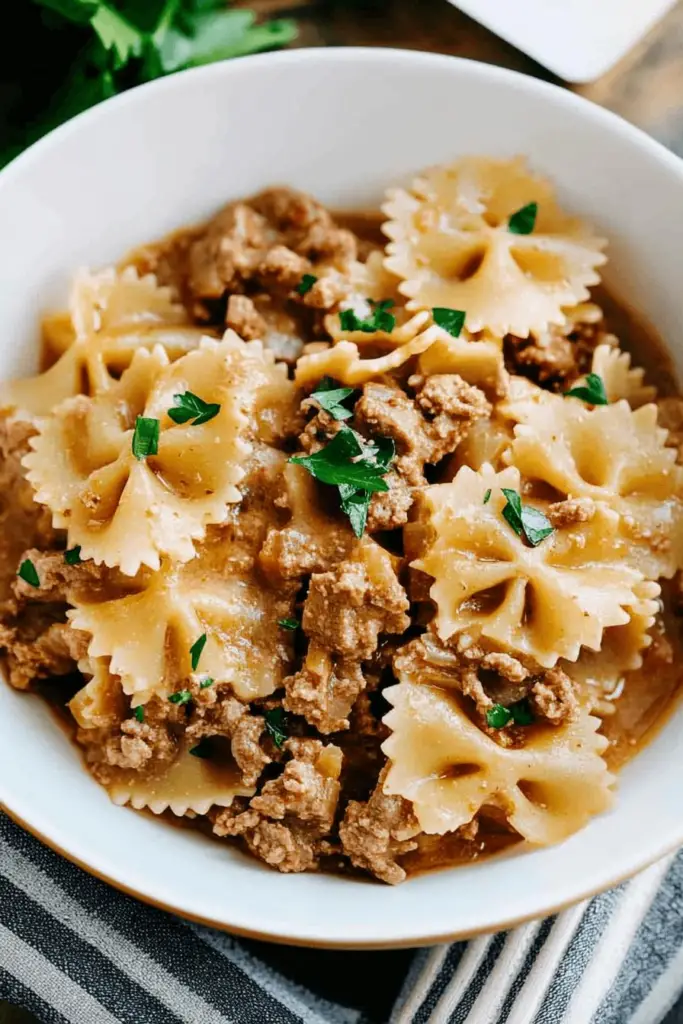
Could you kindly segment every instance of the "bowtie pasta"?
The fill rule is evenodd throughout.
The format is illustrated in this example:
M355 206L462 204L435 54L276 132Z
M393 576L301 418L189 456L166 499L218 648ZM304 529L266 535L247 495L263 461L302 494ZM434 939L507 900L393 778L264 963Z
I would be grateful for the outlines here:
M8 683L35 690L68 709L87 767L116 804L182 817L285 873L322 869L366 872L392 885L414 870L475 858L511 845L559 843L617 800L617 770L665 714L679 686L683 556L683 400L661 369L653 381L640 362L659 350L598 286L607 244L593 228L559 206L552 186L522 160L471 156L421 172L407 188L390 188L376 216L336 216L308 195L279 187L230 203L206 224L141 247L115 266L77 272L65 311L44 316L41 372L0 387L0 469L5 497L0 512L0 639Z

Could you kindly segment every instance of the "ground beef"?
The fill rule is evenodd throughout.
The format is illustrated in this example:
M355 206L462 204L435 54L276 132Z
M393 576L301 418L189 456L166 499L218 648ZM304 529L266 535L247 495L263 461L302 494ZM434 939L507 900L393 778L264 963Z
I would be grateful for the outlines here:
M255 785L271 758L262 747L260 742L265 729L265 720L261 715L252 714L249 708L222 688L212 686L197 690L194 695L192 716L186 731L187 738L194 743L205 737L223 736L230 740L232 754L240 770L245 785Z
M397 884L405 879L406 873L397 861L403 855L415 849L418 844L413 840L420 830L410 802L399 796L388 796L383 790L387 772L386 767L380 775L375 789L367 802L350 801L339 829L343 852L354 866L370 872L378 878L390 884Z
M334 658L316 647L310 650L301 669L284 679L285 693L284 706L289 711L304 718L325 736L349 728L348 715L365 686L365 681L360 664L352 659Z
M538 383L556 390L565 388L578 378L591 370L593 352L600 344L613 346L618 343L616 337L607 330L604 320L592 321L592 316L589 321L570 324L551 326L542 337L531 334L527 339L509 335L504 340L505 365L510 372L528 377Z
M87 757L94 775L104 785L108 785L118 777L118 770L142 771L150 764L166 764L173 760L177 753L179 738L182 734L185 717L185 709L161 697L153 697L144 705L144 719L141 723L132 713L113 731L105 729L100 737L95 729L78 729L77 739L86 747Z
M340 792L339 778L342 764L342 751L334 745L325 746L317 740L289 739L284 747L291 756L279 778L267 782L260 793L253 798L246 809L236 807L211 812L213 831L217 836L237 836L242 838L251 852L270 866L284 872L300 872L315 869L325 848L324 841L332 829Z
M568 675L558 667L545 671L541 677L535 680L530 692L530 703L536 714L550 722L556 724L573 720L577 717L579 710L579 703L574 685Z
M66 623L53 621L51 615L34 615L19 620L14 626L0 624L0 649L4 649L4 665L7 677L12 686L21 690L29 688L34 681L68 674L75 670L77 661L84 653L82 634L70 628Z
M389 487L388 491L375 493L370 502L366 524L366 531L371 534L380 531L387 531L395 529L407 523L414 498L413 489L398 472L391 471L383 478Z
M547 516L552 526L557 529L590 521L596 513L596 504L591 498L574 498L551 504L547 510Z
M491 407L482 391L468 384L455 374L426 377L414 376L409 379L409 385L414 391L413 398L394 385L372 382L364 385L362 394L355 407L355 421L360 431L370 436L389 437L395 442L397 454L394 465L397 471L410 486L419 486L425 483L423 472L425 464L434 464L455 449L473 421L489 415Z

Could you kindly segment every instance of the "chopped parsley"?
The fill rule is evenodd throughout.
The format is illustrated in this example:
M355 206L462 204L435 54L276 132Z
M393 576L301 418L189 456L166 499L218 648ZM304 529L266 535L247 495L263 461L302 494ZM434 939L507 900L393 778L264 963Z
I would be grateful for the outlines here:
M455 338L459 337L465 322L466 314L464 311L443 307L436 307L432 309L432 316L436 325L445 330Z
M64 552L64 560L66 564L74 566L81 563L81 545L76 545L76 546Z
M149 418L138 416L136 420L135 428L132 441L132 452L135 458L139 460L158 453L159 433L159 420L155 418Z
M338 487L342 509L348 517L355 535L361 537L364 531L372 493L389 491L389 487L383 478L388 470L395 453L393 440L383 438L367 441L350 428L343 426L326 446L310 456L293 457L289 461L302 465L320 482Z
M344 310L339 313L339 319L342 330L350 332L359 331L365 333L374 333L380 331L391 334L395 326L396 318L389 310L395 305L394 300L389 299L376 302L369 298L368 302L372 307L372 313L365 319L361 319L353 309Z
M488 503L491 497L492 491L491 487L487 489L484 495L483 502L484 505Z
M329 413L334 419L339 421L348 419L353 415L352 411L340 404L353 394L354 389L349 387L339 387L330 377L323 377L310 397L316 402L319 407Z
M209 758L211 755L211 745L209 737L204 737L194 747L190 748L189 753L196 757L203 758Z
M291 631L293 631L299 628L300 624L298 620L291 618L285 618L278 620L278 625L282 628Z
M207 634L203 633L193 644L190 649L192 671L196 671L203 651L207 641Z
M200 682L200 689L205 689L214 684L214 678L208 677Z
M553 533L553 527L543 512L531 506L523 506L518 492L508 488L501 488L507 502L502 511L503 516L518 536L525 538L531 546L536 547L548 536Z
M301 279L301 280L294 290L301 296L306 295L312 288L318 279L315 275L309 274L304 274Z
M134 710L134 716L139 723L144 723L144 705L138 705Z
M288 737L286 716L282 708L279 707L266 711L264 715L266 729L278 749L282 749L284 743Z
M217 416L221 407L218 403L208 403L190 391L174 395L174 406L168 410L168 417L177 424L183 424L191 420L193 426L204 424Z
M608 404L608 400L602 378L598 374L590 373L585 377L585 385L576 386L564 392L565 397L574 397L594 406Z
M529 705L528 700L525 698L507 707L499 704L495 704L487 711L486 716L487 724L492 728L500 729L511 723L524 726L532 724L534 720L533 714Z
M520 235L528 235L532 233L534 229L538 211L538 204L535 202L531 202L518 210L509 217L508 224L508 230L512 233Z
M168 698L171 703L178 705L183 705L188 703L192 700L192 695L190 691L186 689L184 689L171 694Z
M36 588L40 587L40 580L35 566L30 559L26 559L21 564L17 573L17 576L30 585Z

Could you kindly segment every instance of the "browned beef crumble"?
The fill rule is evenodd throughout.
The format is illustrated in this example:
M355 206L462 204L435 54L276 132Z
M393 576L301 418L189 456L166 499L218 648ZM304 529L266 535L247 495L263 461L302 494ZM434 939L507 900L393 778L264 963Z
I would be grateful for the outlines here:
M510 334L506 337L504 347L506 368L512 373L524 376L543 386L558 390L568 387L579 377L590 371L593 353L599 345L617 345L617 338L608 331L605 323L602 319L597 323L579 323L568 333L560 326L550 327L545 337L541 341L533 335L523 339Z

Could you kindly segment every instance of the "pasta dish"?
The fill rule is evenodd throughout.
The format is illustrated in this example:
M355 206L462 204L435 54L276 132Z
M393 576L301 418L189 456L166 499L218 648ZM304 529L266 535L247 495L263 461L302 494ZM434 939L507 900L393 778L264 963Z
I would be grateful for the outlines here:
M215 838L228 840L280 871L354 870L393 884L422 868L477 858L518 843L555 844L610 807L617 769L653 731L677 694L683 548L683 405L664 361L599 286L606 244L590 227L558 206L552 186L517 160L470 157L425 171L407 187L389 189L378 215L335 215L307 195L282 186L229 204L206 223L138 248L118 265L75 274L67 310L44 317L41 373L2 385L0 639L8 684L37 692L65 714L88 769L116 803L186 820Z

